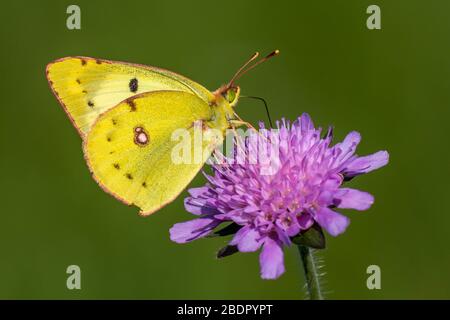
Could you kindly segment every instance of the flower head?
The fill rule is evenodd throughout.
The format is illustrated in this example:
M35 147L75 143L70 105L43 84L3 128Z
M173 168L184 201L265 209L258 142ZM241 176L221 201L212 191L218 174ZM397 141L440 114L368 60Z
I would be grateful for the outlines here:
M342 187L344 181L379 168L388 163L388 153L384 150L362 158L354 154L360 139L360 134L356 132L349 133L342 142L331 146L332 136L331 128L322 138L320 128L316 129L308 115L304 114L292 124L284 120L277 122L278 131L267 131L265 136L267 143L278 146L277 169L271 174L263 174L264 165L257 163L237 163L213 164L213 175L206 175L208 182L204 187L189 189L190 196L185 199L185 209L199 218L193 220L175 224L170 230L170 238L177 243L185 243L208 235L221 223L231 222L239 227L229 245L242 252L251 252L262 248L260 256L261 277L267 279L275 279L284 272L283 245L290 245L293 237L317 224L333 236L343 233L349 224L349 218L335 211L335 208L365 210L371 206L374 200L373 196L366 192Z

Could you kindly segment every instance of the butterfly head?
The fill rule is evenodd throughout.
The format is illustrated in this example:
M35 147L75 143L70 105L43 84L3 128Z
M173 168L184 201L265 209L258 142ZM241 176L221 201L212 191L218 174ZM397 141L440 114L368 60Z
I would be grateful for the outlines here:
M236 114L234 108L237 104L240 94L240 86L232 86L224 85L220 87L220 88L213 92L214 97L210 104L215 106L215 114L214 118L216 122L215 126L225 129L230 127L232 121L236 119Z
M241 95L241 90L239 86L234 83L243 75L258 65L279 54L279 50L276 50L265 57L255 62L259 55L258 51L251 56L249 60L237 71L230 81L213 92L214 97L210 103L212 105L216 105L217 114L213 117L218 121L222 123L218 124L216 122L216 127L221 127L226 128L230 126L233 126L232 123L244 123L235 112L234 109L236 106ZM226 119L224 120L218 120L220 119Z
M249 71L258 65L279 54L279 50L275 50L265 57L255 62L254 62L259 56L258 52L254 53L250 58L235 74L229 82L229 83L223 86L216 91L216 94L220 94L230 105L231 107L235 107L237 103L240 96L240 87L235 84L236 81Z

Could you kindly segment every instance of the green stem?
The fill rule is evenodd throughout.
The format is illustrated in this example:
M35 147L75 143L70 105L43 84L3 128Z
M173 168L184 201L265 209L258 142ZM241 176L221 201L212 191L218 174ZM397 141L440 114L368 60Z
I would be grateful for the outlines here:
M321 288L320 283L320 277L317 262L311 249L308 247L302 245L298 245L298 248L302 262L303 267L306 281L308 293L311 300L322 300L324 299Z

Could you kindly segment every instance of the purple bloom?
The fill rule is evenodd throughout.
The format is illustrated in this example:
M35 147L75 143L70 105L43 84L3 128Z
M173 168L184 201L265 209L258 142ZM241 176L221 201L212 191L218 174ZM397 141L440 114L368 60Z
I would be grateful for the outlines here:
M209 182L204 187L189 189L190 197L185 199L185 209L199 218L190 221L176 224L170 229L171 240L181 244L209 235L220 223L233 222L240 227L229 244L242 252L252 252L262 248L260 256L261 277L265 279L275 279L284 272L283 245L291 245L291 238L308 229L316 223L333 236L343 233L349 224L349 218L335 211L334 208L367 210L375 200L369 193L349 188L340 188L344 181L387 165L389 154L384 150L368 156L360 157L354 154L360 139L360 133L350 132L341 143L331 146L332 136L331 128L321 139L321 128L315 129L309 115L303 114L299 119L291 124L286 121L277 122L278 130L266 131L266 142L278 146L277 169L272 175L262 174L263 164L237 163L213 164L213 175L205 175ZM245 139L246 146L250 138Z

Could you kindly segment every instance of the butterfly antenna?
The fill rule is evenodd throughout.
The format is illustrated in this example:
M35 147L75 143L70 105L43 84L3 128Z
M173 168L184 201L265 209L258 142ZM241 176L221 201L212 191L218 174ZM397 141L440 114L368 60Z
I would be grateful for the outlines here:
M230 81L228 85L227 84L227 88L234 86L234 82L240 78L249 71L253 69L255 67L275 56L279 54L279 50L275 50L266 56L247 68L248 65L252 62L259 56L259 51L252 55L252 56L236 73Z
M235 81L236 80L240 77L240 73L253 61L259 56L259 52L255 52L250 58L249 60L242 65L234 75L230 81L229 80L228 88L233 86Z
M241 95L240 98L246 98L258 100L263 102L266 110L266 112L268 119L270 127L273 128L273 124L271 118L269 110L268 105L265 99L261 97L253 96L251 96Z

